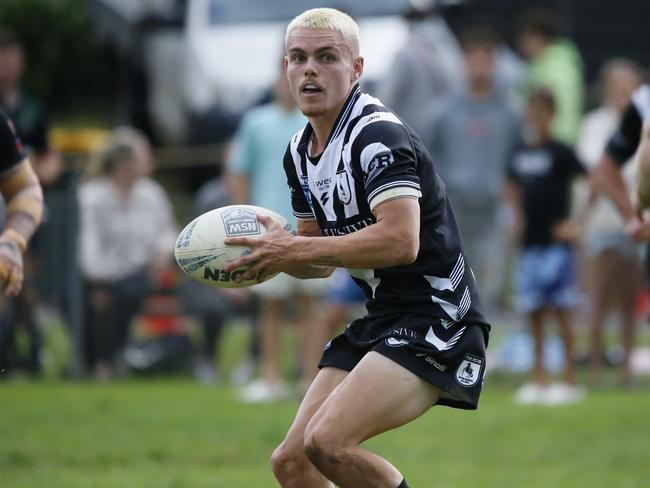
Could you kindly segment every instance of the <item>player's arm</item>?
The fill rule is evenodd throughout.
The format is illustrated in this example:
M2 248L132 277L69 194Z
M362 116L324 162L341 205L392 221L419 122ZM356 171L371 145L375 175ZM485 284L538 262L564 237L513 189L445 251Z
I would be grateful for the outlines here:
M284 272L298 278L304 279L319 278L325 278L330 276L334 272L335 266L312 264L306 264L296 264L287 268ZM297 219L297 236L304 237L322 237L323 235L318 222L314 219Z
M381 202L373 210L378 222L348 235L321 237L293 236L283 230L269 218L260 215L259 219L270 231L261 238L229 238L225 242L230 245L242 245L251 247L253 252L228 266L226 270L242 267L250 267L247 271L239 277L243 280L251 279L259 273L270 273L281 271L296 275L314 267L379 268L410 264L416 260L419 248L420 213L418 199L411 197L403 197Z
M524 220L524 216L521 189L519 185L513 180L507 180L504 186L503 193L504 198L511 210L512 214L512 233L515 240L519 240L523 232Z
M638 152L638 183L636 191L637 207L638 210L645 210L650 208L650 120L645 122L642 131L639 149Z
M603 193L610 198L626 221L636 218L636 213L630 197L628 188L623 178L620 168L608 153L604 153L598 164L590 171L590 179L593 187L598 191Z
M29 240L42 220L43 200L42 191L36 175L28 159L25 158L19 163L0 174L0 192L6 201L6 221L4 229L0 235L0 281L7 295L16 295L22 287L23 275L22 255L26 249Z

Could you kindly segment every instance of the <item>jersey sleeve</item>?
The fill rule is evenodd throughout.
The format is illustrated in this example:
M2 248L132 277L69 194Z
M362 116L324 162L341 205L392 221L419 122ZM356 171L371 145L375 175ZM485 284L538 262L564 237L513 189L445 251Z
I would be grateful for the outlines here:
M0 173L9 169L21 162L25 157L23 153L20 141L15 133L12 123L3 112L0 112Z
M610 139L606 147L606 153L617 165L622 166L635 153L639 145L642 126L642 118L638 109L634 103L630 103L617 129Z
M308 200L310 196L308 184L302 185L297 174L292 154L290 142L284 155L283 164L286 175L291 198L292 211L295 217L301 219L314 219L315 217Z
M352 162L358 161L358 169L361 173L368 203L371 210L381 203L394 198L409 197L420 198L422 195L420 187L420 182L417 172L415 152L412 141L407 129L392 113L374 113L369 117L375 119L370 121L360 131L352 146Z

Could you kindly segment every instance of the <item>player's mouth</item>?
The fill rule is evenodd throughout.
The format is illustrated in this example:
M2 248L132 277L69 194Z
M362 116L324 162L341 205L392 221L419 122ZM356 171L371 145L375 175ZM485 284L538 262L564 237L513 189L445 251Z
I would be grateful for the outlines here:
M322 93L323 90L316 84L312 82L307 82L302 85L301 89L301 93L308 96L312 95L316 95L320 93Z

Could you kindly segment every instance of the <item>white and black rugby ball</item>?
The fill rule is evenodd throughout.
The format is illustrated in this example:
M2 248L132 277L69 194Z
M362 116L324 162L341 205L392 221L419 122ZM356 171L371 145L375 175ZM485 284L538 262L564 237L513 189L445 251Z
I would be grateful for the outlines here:
M265 226L257 220L257 214L269 216L287 230L290 230L290 225L284 217L268 209L250 205L232 205L208 211L196 218L183 229L175 243L175 259L184 273L199 282L214 287L225 288L244 287L257 284L256 278L239 283L234 280L244 272L247 268L240 268L230 271L223 269L226 265L251 252L250 248L243 246L225 245L224 240L229 237L260 236L266 232ZM276 275L266 276L267 280Z

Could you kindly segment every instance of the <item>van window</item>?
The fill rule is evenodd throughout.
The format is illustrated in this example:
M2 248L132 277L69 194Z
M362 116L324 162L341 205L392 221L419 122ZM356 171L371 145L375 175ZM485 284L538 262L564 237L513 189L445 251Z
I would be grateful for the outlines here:
M305 10L322 6L323 0L210 0L210 9L208 17L210 24L274 21L287 21ZM410 4L409 0L373 0L369 2L356 2L352 0L335 1L337 8L354 16L364 17L375 16L399 15L409 9Z

